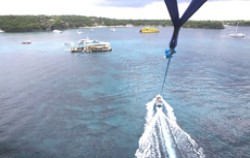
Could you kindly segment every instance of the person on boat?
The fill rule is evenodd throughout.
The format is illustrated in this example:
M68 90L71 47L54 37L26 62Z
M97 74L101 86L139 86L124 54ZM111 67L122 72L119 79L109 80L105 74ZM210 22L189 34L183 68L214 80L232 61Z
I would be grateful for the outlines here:
M158 96L157 94L155 102L155 106L159 108L163 106L162 98L159 94Z
M163 102L163 99L161 95L157 95L155 98L155 101L153 109L154 109L154 112L158 112L156 111L161 110L165 113L167 112L165 106Z

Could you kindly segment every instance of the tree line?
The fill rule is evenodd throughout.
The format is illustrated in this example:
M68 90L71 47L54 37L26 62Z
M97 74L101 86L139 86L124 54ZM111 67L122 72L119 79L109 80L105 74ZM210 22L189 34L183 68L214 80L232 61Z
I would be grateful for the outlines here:
M101 26L99 25L108 26L118 26L122 25L124 26L128 24L135 26L172 26L172 22L169 20L134 20L114 19L99 17L92 17L73 15L65 15L55 16L39 15L35 16L29 15L15 16L17 15L8 15L4 16L0 16L0 29L6 32L21 32L48 31L56 29L69 29L82 27ZM223 29L225 22L221 21L189 21L182 27L191 28L198 28L219 29ZM240 25L246 26L250 26L250 21L240 21ZM226 21L227 24L235 24L235 21Z

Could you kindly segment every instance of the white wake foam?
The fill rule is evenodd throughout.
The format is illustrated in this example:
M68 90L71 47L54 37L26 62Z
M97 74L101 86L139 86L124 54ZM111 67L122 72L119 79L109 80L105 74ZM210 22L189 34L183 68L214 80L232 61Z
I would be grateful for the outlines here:
M205 155L203 153L203 149L184 131L179 127L176 121L176 117L175 117L173 108L162 98L161 99L164 105L162 108L155 107L156 99L155 97L151 102L147 103L146 106L147 110L146 121L143 134L139 140L139 146L135 154L136 158L205 158Z

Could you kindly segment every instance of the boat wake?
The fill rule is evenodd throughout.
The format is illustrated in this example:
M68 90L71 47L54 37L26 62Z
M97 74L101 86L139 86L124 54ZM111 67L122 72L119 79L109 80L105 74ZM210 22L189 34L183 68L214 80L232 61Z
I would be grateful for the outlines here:
M158 95L158 96L150 102L146 104L147 106L147 112L146 121L145 125L144 132L139 140L139 146L135 154L136 158L205 158L205 155L203 153L203 149L184 131L179 127L176 121L176 118L174 114L173 109L166 101L162 99L162 97ZM161 98L162 106L157 106L156 102L158 97L161 97Z

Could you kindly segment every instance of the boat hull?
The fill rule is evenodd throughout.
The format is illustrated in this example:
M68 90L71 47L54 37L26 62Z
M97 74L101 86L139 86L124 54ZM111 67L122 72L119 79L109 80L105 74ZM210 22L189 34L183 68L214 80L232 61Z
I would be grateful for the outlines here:
M151 28L148 27L140 29L140 33L158 33L161 32L157 29L155 28Z

